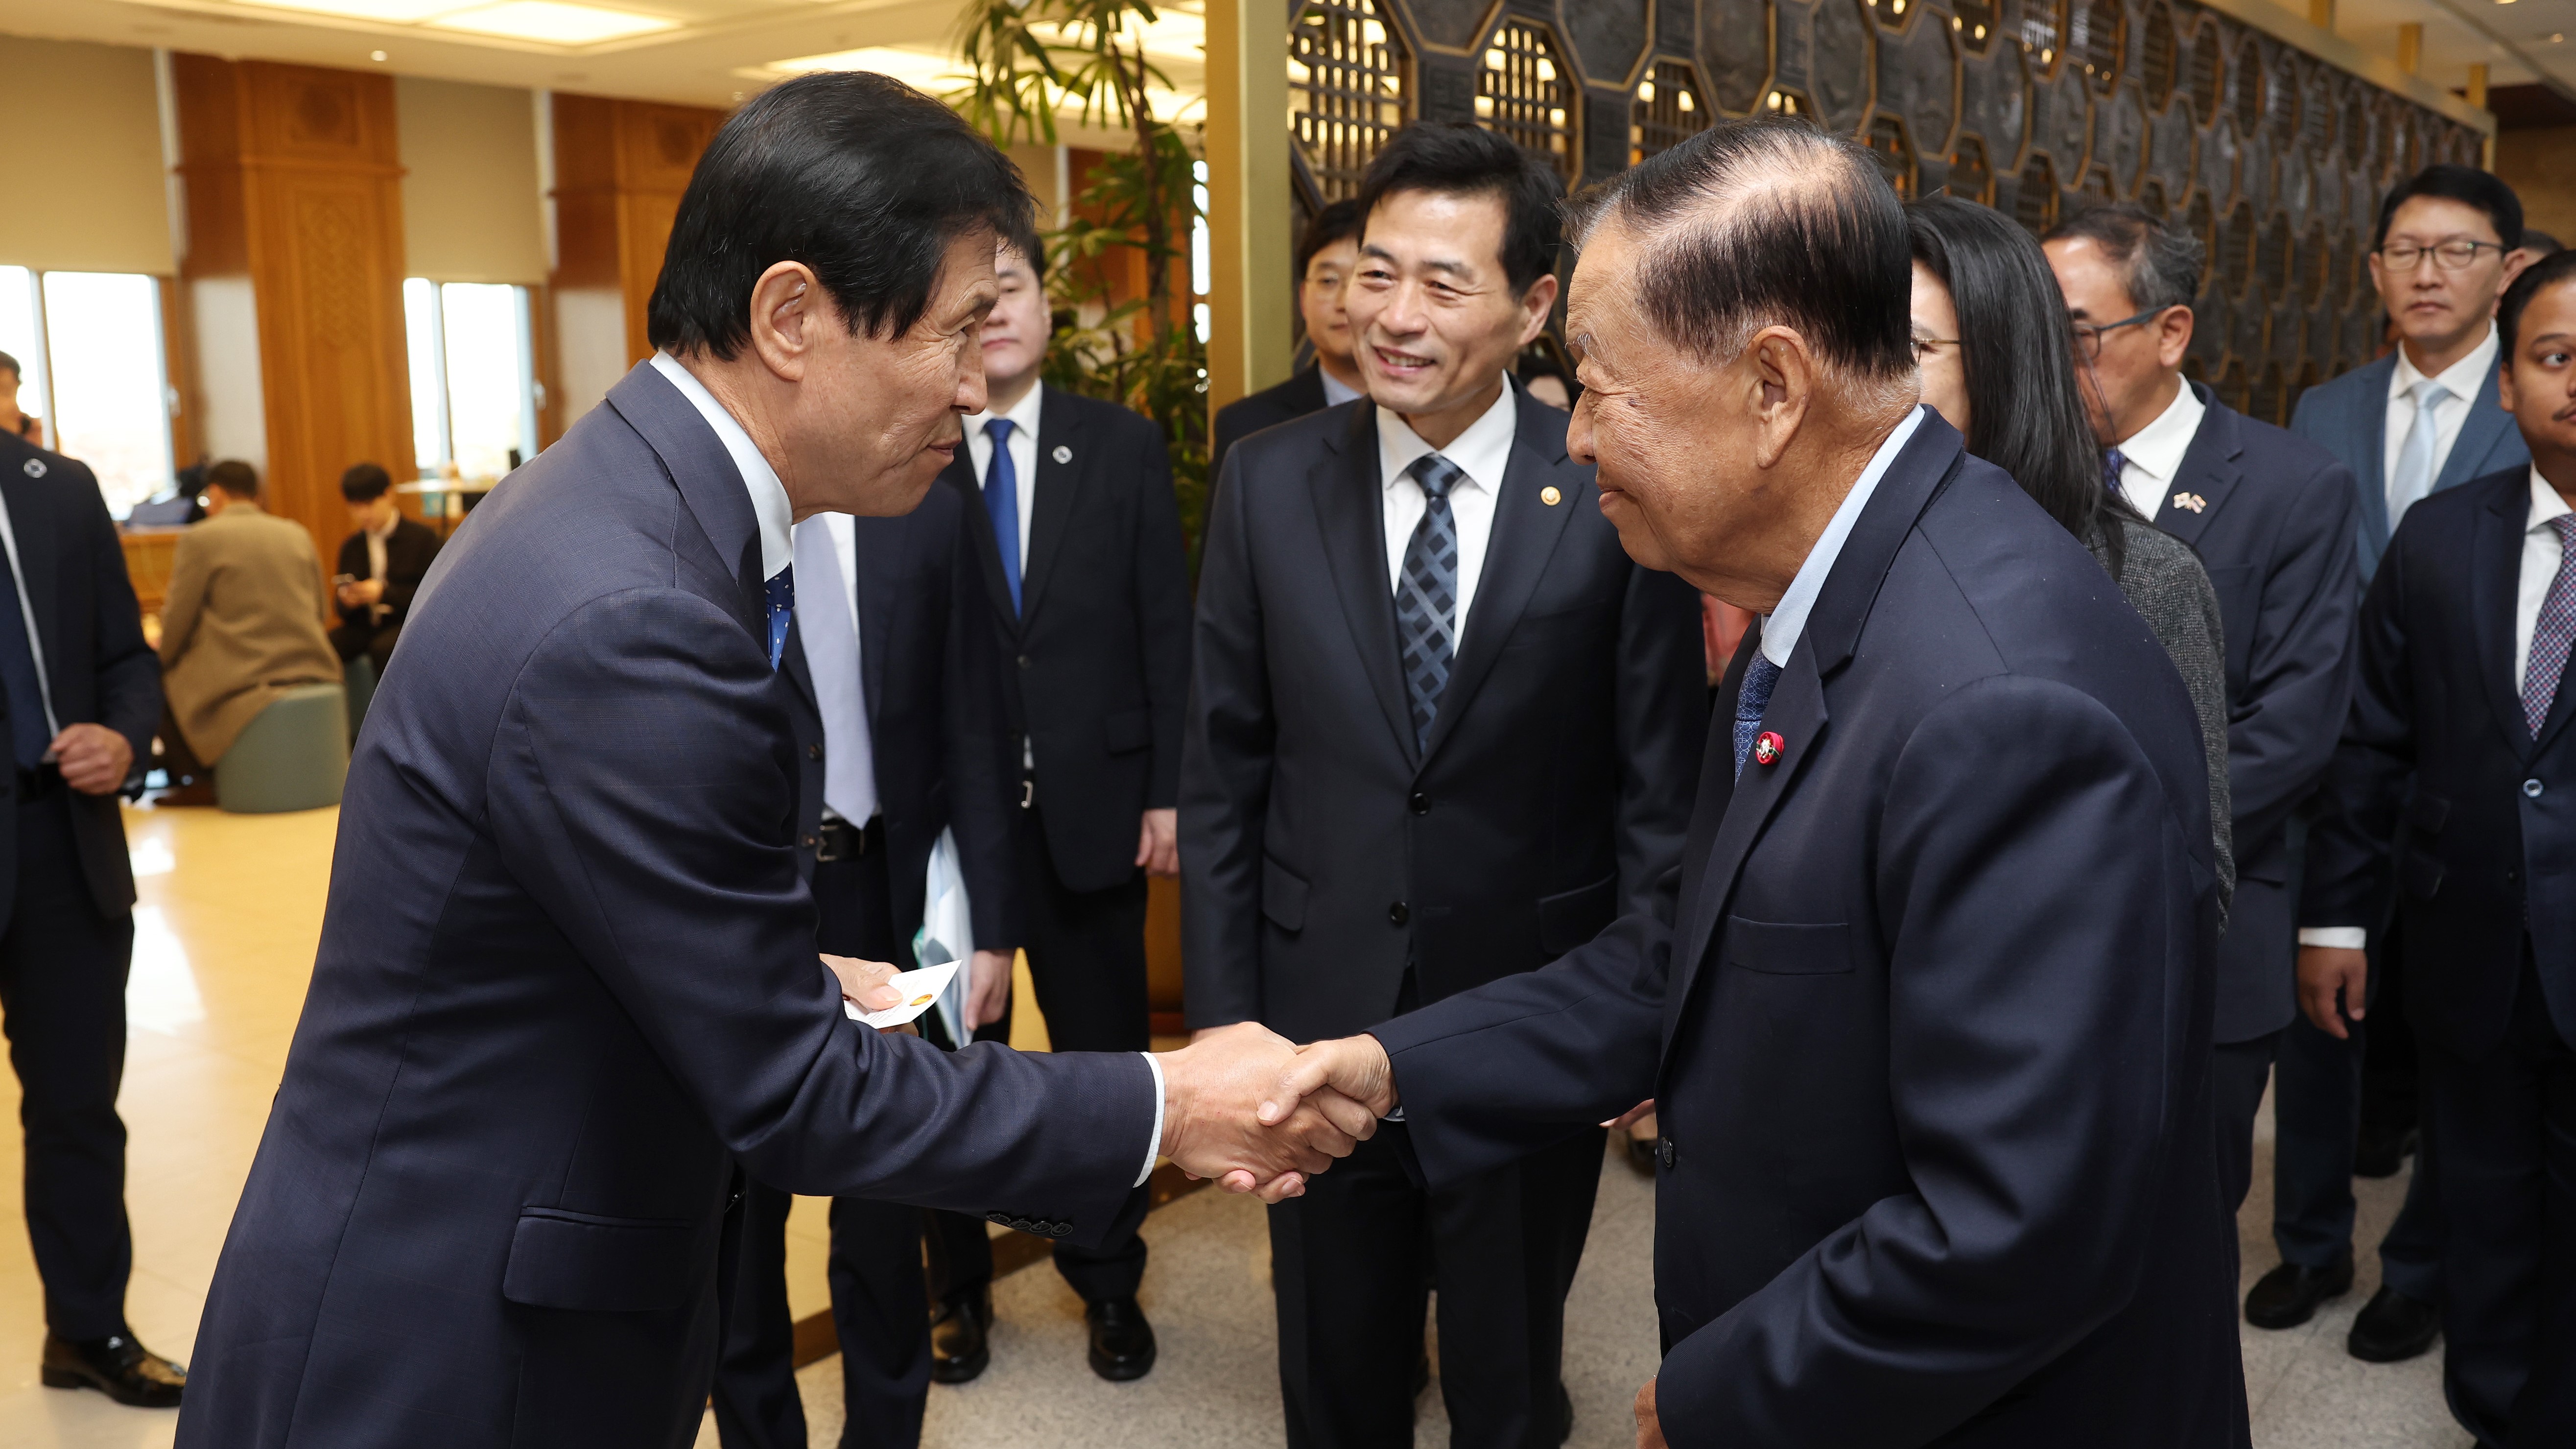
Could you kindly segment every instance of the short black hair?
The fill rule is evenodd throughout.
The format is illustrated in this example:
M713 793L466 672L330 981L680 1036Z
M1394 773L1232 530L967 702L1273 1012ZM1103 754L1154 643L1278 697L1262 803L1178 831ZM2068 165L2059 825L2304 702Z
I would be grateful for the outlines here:
M2048 231L2042 242L2077 239L2091 240L2109 261L2121 268L2124 287L2137 311L2161 311L2174 306L2190 306L2198 294L2207 250L2198 238L2132 202L2091 206Z
M2492 173L2451 163L2438 163L2422 170L2393 187L2381 204L2373 236L2373 250L2383 246L2397 209L2405 202L2419 197L2454 200L2476 209L2488 216L2500 244L2507 251L2520 247L2523 235L2523 209L2513 188Z
M2564 250L2563 244L2552 234L2526 226L2522 231L2519 248L2535 258L2544 258Z
M997 243L1016 252L1027 262L1035 278L1043 284L1049 269L1045 244L1035 224L1035 212L1033 208L1005 218L997 230Z
M256 499L260 492L260 481L257 471L246 460L228 459L213 463L205 470L204 485L210 487L218 487L235 498Z
M1905 206L1911 256L1949 290L1955 312L1969 412L1967 451L2007 471L2038 504L2079 540L2102 540L2116 578L2125 550L2114 516L2133 514L2125 499L2105 486L2104 454L2088 414L2077 376L2072 324L2063 293L2040 245L2018 223L1989 207L1941 194Z
M23 372L17 359L13 356L5 352L0 352L0 370L5 370L13 376L23 380Z
M2513 366L2519 323L2529 303L2542 289L2576 277L2576 253L2562 249L2526 266L2505 291L2498 305L2497 324L2503 365Z
M1867 151L1794 118L1764 115L1724 120L1632 167L1587 196L1576 223L1581 236L1612 218L1642 235L1669 234L1641 276L1638 299L1652 324L1706 363L1731 361L1756 329L1776 323L1796 328L1824 360L1866 380L1911 376L1915 369L1910 333L1911 258L1904 208Z
M1540 278L1554 272L1562 235L1563 184L1547 163L1495 133L1466 122L1414 122L1395 133L1370 163L1354 201L1362 221L1358 232L1364 243L1366 218L1389 196L1411 190L1455 196L1491 195L1504 204L1505 224L1500 260L1511 287L1523 295Z
M1294 280L1302 286L1313 257L1342 240L1356 238L1361 232L1365 216L1356 198L1345 198L1326 205L1311 218L1300 236L1295 252Z
M970 232L1008 237L1029 227L1034 201L1018 171L1002 153L947 107L881 74L847 72L806 75L784 82L754 98L724 123L703 154L681 199L648 310L648 337L653 347L729 359L748 338L748 301L760 275L779 261L810 266L853 330L888 336L908 330L927 309L950 244Z
M383 496L390 490L393 483L385 467L372 462L361 462L350 467L340 477L339 488L345 500L352 503L367 502Z

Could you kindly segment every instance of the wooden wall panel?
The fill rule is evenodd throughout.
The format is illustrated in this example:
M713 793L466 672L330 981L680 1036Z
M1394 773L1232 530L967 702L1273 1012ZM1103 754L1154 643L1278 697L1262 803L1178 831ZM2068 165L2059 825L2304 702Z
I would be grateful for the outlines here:
M679 202L700 154L726 116L723 111L557 93L553 98L558 262L551 284L558 289L614 288L623 298L628 357L638 361L650 353L645 314Z
M268 460L265 507L309 526L326 557L347 530L336 479L353 462L375 461L407 474L412 445L401 287L405 262L391 77L324 68L175 56L191 240L188 276L247 275L254 290Z

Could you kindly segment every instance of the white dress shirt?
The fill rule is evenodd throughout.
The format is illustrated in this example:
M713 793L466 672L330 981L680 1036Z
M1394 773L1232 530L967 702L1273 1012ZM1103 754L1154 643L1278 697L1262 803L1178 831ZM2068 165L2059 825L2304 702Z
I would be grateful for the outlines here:
M1360 399L1367 394L1341 382L1328 371L1319 367L1318 369L1327 408Z
M678 388L704 418L735 463L750 498L760 534L764 578L773 578L792 563L792 506L777 475L742 428L708 390L672 356L657 351L650 363ZM1151 1177L1163 1129L1166 1093L1162 1069L1153 1053L1143 1053L1153 1082L1153 1122L1141 1170L1133 1185L1141 1185ZM844 566L845 593L850 599L855 633L855 583L853 534L844 515L834 537L836 551ZM1021 528L1025 544L1028 516L1028 472L1021 473ZM1033 388L1029 400L1030 463L1034 461L1034 412L1037 389Z
M2121 493L2143 517L2153 520L2174 486L2179 468L2207 410L2188 381L2181 381L2174 400L2157 418L2116 446L2124 461L2121 477Z
M855 535L853 518L845 513L827 512L811 516L800 528L820 526L830 538L840 592L845 605L852 638L858 644L852 667L857 677L864 679L864 636L860 630L855 559ZM873 740L862 733L856 742L831 740L827 723L826 749L834 759L845 749L856 748L866 752L871 773L873 769ZM827 803L824 813L827 819L846 819ZM807 647L812 647L812 635L800 635ZM861 706L866 706L862 693Z
M1771 613L1764 617L1761 652L1774 665L1785 669L1807 619L1846 541L1889 466L1915 434L1928 410L1920 405L1904 419L1875 452L1828 523Z
M385 580L388 576L388 540L401 520L398 512L391 515L381 527L362 530L365 536L369 562L369 580ZM389 607L380 601L370 606L370 621L379 622L389 613Z
M1407 471L1422 456L1437 451L1463 473L1448 494L1459 548L1453 649L1461 647L1489 544L1497 501L1516 434L1517 401L1515 388L1506 380L1494 403L1445 448L1434 449L1392 410L1377 408L1383 499L1383 514L1391 592L1400 591L1405 551L1428 508L1427 494Z
M979 491L989 474L992 452L991 440L984 427L996 415L1014 424L1008 445L1014 470L1018 525L1018 557L1021 574L1025 578L1029 555L1034 502L1034 486L1039 460L1039 429L1044 387L1042 383L1033 385L1019 402L1003 413L977 413L964 420L966 443Z
M2519 564L2513 661L2515 695L2519 698L2527 675L2528 659L2538 619L2561 566L2563 547L2551 520L2575 512L2535 466L2529 471L2530 504ZM2300 945L2363 950L2368 939L2365 927L2302 928L2298 941Z
M736 465L753 510L761 546L763 580L774 578L792 564L792 505L777 474L742 427L693 374L670 354L656 351L650 364L676 387L706 421Z
M2484 339L2468 354L2434 378L2450 395L2432 409L2436 433L2429 478L2438 479L2473 403L2487 386L2488 374L2500 349L2500 340L2492 322ZM2391 375L2383 437L2383 495L2393 485L2405 438L2416 417L2411 390L2425 378L2401 346ZM2394 515L2388 520L2392 533L2399 519Z

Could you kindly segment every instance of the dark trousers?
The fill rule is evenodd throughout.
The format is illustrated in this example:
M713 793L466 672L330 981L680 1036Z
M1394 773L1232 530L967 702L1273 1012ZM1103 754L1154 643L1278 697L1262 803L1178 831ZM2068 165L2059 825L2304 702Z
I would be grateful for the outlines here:
M51 1332L67 1340L89 1340L125 1331L124 1299L131 1268L132 1242L123 1200L126 1132L116 1107L126 1048L125 996L133 935L131 913L101 916L78 865L65 787L55 778L48 793L17 799L17 874L14 905L0 939L0 1024L21 1089L24 1139L24 1211Z
M986 1281L991 1275L987 1227L980 1219L861 1199L835 1198L831 1204L828 1274L833 1320L841 1351L846 1417L841 1443L849 1449L911 1449L919 1443L929 1380L930 1348L922 1247L925 1231L948 1256L981 1250ZM785 1192L746 1179L732 1292L725 1306L725 1335L712 1397L721 1440L728 1449L803 1449L807 1427L793 1373L793 1321L785 1290L786 1226L793 1199ZM897 961L885 856L880 853L817 865L813 886L818 909L817 946L834 954ZM947 1046L936 1011L918 1019L925 1035ZM946 1242L971 1236L971 1250Z
M2576 1443L2576 1055L2551 1022L2528 946L2506 1040L2477 1059L2456 1056L2428 1038L2419 1042L2441 1162L2438 1187L2444 1226L2442 1295L2446 1394L2455 1417L2486 1446L2564 1446Z
M1045 1018L1052 1049L1062 1051L1144 1051L1151 1047L1144 935L1148 885L1141 869L1128 881L1100 891L1069 890L1058 875L1045 841L1040 806L1026 810L1021 849L1025 949L1038 1005ZM1147 1245L1133 1230L1116 1229L1095 1248L1082 1248L1059 1240L1052 1259L1066 1282L1088 1303L1136 1296L1147 1263ZM1121 1223L1142 1223L1142 1185L1120 1214Z
M2352 1036L2339 1042L2299 1015L2280 1035L2274 1090L2276 1128L2274 1236L2283 1261L2313 1268L2327 1268L2351 1253L2356 1204L2351 1185L2358 1134L2365 1034L2381 1015L2376 1000L2365 1023L2348 1026ZM2435 1132L2425 1131L2405 1203L2379 1247L2383 1282L2421 1302L2438 1300L2442 1291L2440 1210L2434 1190ZM2372 931L2371 973L2377 979L2395 967L2395 953L2385 948L2388 931Z
M2218 1135L2218 1176L2221 1196L2231 1220L2249 1195L2253 1164L2253 1138L2259 1109L2271 1072L2281 1032L2274 1032L2245 1042L2217 1044L2214 1049L2212 1095Z
M1602 1167L1603 1133L1596 1128L1464 1183L1425 1191L1402 1165L1403 1125L1389 1122L1330 1171L1310 1180L1305 1194L1268 1209L1287 1437L1291 1449L1410 1449L1414 1442L1413 1374L1422 1355L1426 1284L1436 1287L1441 1387L1458 1449L1555 1449L1566 1432L1560 1395L1565 1301L1580 1262Z
M400 633L400 624L379 627L372 623L355 623L343 622L328 631L330 639L340 659L347 665L363 655L371 657L380 677L386 666Z

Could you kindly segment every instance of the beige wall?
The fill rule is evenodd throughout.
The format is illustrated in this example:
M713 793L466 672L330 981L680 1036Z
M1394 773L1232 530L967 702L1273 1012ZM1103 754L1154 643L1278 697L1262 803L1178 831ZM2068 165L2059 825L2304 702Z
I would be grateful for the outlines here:
M547 278L534 103L527 90L397 76L395 94L401 164L406 275L444 281L541 285Z
M0 183L0 263L44 269L169 274L175 272L152 54L148 49L0 37L0 98L6 98L5 183Z
M2497 138L2494 171L2514 187L2524 207L2526 224L2554 235L2563 244L2576 245L2576 127L2506 132Z

